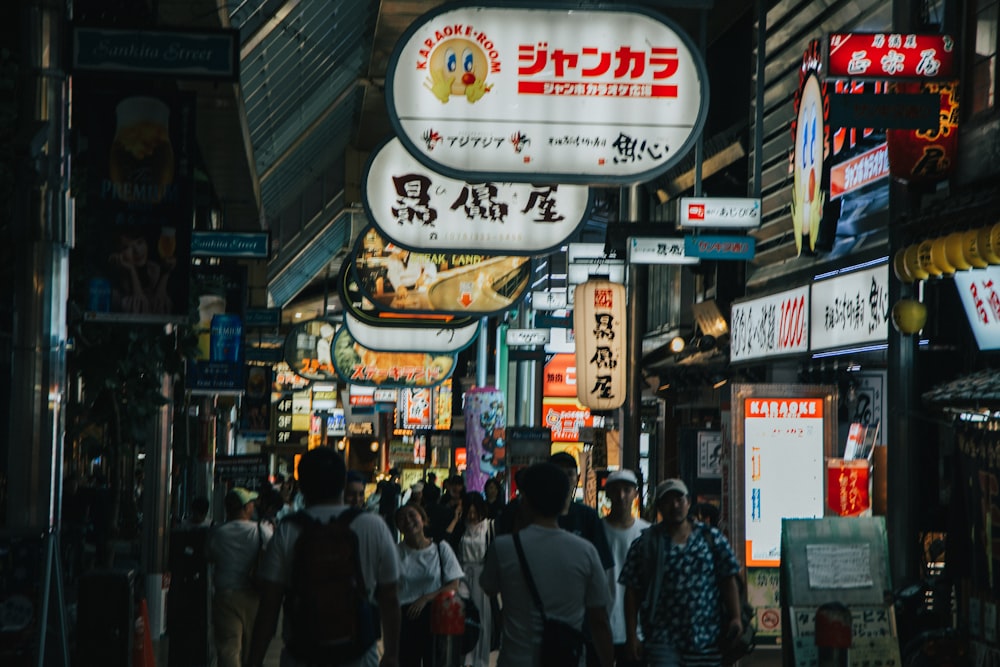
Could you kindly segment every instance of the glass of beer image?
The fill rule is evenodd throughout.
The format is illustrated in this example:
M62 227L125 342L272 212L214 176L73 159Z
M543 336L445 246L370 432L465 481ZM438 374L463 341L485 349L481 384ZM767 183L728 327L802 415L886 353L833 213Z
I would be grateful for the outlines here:
M158 240L157 247L160 259L168 259L174 257L176 250L176 236L175 229L171 227L162 227L160 231L160 235Z
M150 97L131 97L123 100L116 107L116 131L110 154L109 173L114 196L117 200L155 205L164 199L173 180L174 168L174 155L169 136L169 107L161 100Z
M207 361L211 359L211 326L214 316L225 314L226 310L226 299L223 295L209 294L201 294L199 298L199 304L198 308L199 320L196 329L198 337L198 360Z

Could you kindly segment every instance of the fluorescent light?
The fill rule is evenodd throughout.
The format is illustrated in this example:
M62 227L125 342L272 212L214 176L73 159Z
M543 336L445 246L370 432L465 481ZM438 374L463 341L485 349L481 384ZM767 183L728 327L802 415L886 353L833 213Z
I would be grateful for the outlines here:
M868 346L822 352L816 353L812 355L813 359L825 358L867 352L886 350L888 346L887 342Z
M865 262L847 267L845 267L824 273L815 275L812 280L818 280L844 274L879 265L888 262L888 255Z

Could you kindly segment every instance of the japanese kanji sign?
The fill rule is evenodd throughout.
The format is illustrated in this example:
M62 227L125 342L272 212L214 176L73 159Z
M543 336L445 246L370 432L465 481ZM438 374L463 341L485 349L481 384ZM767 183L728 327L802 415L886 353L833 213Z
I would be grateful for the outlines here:
M427 251L497 252L514 255L537 255L558 248L581 224L590 209L590 190L585 186L456 180L436 173L414 159L394 137L374 154L367 168L363 190L365 207L371 221L385 237L405 247Z
M814 282L811 287L810 308L810 350L815 351L852 345L883 344L887 341L889 330L888 263L876 267L845 273L830 279Z
M343 326L335 335L333 343L333 362L336 373L345 383L381 387L423 387L434 386L449 378L454 370L458 354L445 354L433 355L420 352L379 352L368 349L357 342Z
M831 33L828 38L828 60L827 77L834 78L927 79L953 78L956 72L957 56L953 37L942 34L871 33Z
M731 336L730 343L730 357L732 362L743 361L783 354L807 352L809 345L809 289L807 285L790 290L733 304L730 321Z
M577 343L576 359L577 399L586 407L597 410L615 409L623 405L626 395L626 298L624 285L604 280L589 280L575 288L574 305L574 327Z
M429 167L450 177L480 181L495 181L623 184L646 181L666 171L684 157L702 129L707 111L707 70L693 41L667 18L645 9L630 7L590 7L568 10L528 4L438 8L417 19L399 41L388 66L386 95L389 112L395 131L408 151Z
M973 271L959 271L954 274L954 280L965 312L980 351L1000 349L1000 296L997 291L1000 286L1000 266L993 265L986 268Z

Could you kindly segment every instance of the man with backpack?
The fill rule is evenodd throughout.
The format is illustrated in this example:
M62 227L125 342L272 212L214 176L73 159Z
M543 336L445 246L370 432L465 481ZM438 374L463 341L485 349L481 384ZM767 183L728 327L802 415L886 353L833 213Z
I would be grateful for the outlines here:
M298 465L299 485L306 504L305 510L289 516L279 525L259 569L261 600L252 640L249 667L260 667L277 626L279 612L284 602L282 667L321 667L346 665L350 667L397 667L400 617L397 589L399 566L395 545L385 522L378 516L344 504L343 499L347 471L343 457L330 448L322 447L305 452ZM379 615L381 619L383 653L379 661L376 638ZM372 602L377 602L377 614Z

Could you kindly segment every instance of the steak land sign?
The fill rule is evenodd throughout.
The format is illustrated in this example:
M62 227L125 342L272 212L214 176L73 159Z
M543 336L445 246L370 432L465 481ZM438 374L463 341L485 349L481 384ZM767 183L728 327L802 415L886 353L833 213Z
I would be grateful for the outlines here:
M692 39L666 18L643 9L631 7L589 7L572 11L526 3L513 6L449 7L433 11L416 20L400 40L390 60L386 93L391 122L407 150L428 167L453 178L490 181L624 184L648 180L674 166L693 145L705 122L708 99L707 70Z

